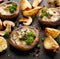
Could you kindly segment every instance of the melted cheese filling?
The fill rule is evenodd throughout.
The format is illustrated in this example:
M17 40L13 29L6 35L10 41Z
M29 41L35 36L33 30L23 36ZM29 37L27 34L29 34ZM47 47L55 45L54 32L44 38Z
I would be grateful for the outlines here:
M0 13L3 15L10 15L11 14L8 7L12 5L11 4L7 5L8 4L5 4L1 6L0 9Z
M58 10L56 10L52 8L53 9L48 9L49 14L53 15L49 18L47 17L49 16L45 16L41 19L44 21L52 21L52 22L56 21L60 18L60 14L56 11ZM53 10L53 11L52 12L52 10Z
M19 45L25 46L26 44L25 40L21 40L20 37L21 39L23 35L29 33L27 32L31 32L36 33L34 31L29 28L22 28L22 29L14 32L13 34L13 38L16 44Z

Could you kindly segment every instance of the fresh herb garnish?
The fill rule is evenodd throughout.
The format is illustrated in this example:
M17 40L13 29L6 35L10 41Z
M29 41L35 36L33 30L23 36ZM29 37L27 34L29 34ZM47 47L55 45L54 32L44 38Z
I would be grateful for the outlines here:
M60 38L59 38L56 40L59 45L60 43Z
M42 18L45 16L44 12L43 14L42 12L39 16Z
M40 48L40 44L39 45L38 43L37 48Z
M6 32L5 35L6 38L9 38L10 35L9 32Z
M12 8L9 9L11 13L14 13L15 10Z
M32 16L33 21L35 18L35 16Z
M33 32L28 32L27 34L23 35L23 40L24 38L27 45L31 45L31 42L32 44L36 36Z
M41 38L41 39L43 42L45 38Z
M17 5L15 4L17 3L12 3L12 7L16 10Z
M42 13L46 13L47 12L47 8L43 7L45 8L42 8Z
M12 5L13 6L17 7L16 3L13 2Z
M14 13L14 11L15 11L17 6L16 3L12 3L12 6L9 7L9 11L12 13Z
M30 37L26 40L25 41L27 45L31 45L32 42L33 44L34 38L32 37Z
M37 36L32 32L28 32L27 35L28 36L35 38Z
M31 45L31 42L32 44L36 36L33 32L26 32L28 33L24 32L27 33L22 36L22 37L25 41L27 45Z
M42 12L38 15L42 18L45 16L48 16L49 13L47 12L47 8L43 7L45 8L42 8Z

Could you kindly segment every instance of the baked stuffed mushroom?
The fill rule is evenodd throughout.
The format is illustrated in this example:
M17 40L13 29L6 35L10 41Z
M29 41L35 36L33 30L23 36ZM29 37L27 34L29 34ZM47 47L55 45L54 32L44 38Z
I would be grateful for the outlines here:
M38 19L40 23L46 26L55 26L59 24L60 24L60 10L59 12L60 8L51 8L47 9L46 7L43 7L40 11L38 15Z
M38 43L40 39L40 35L39 31L35 28L30 26L22 26L16 29L11 33L10 40L9 41L12 46L22 51L27 51L35 47Z
M10 19L16 17L19 13L19 7L17 3L15 2L7 1L9 2L4 2L1 4L0 5L0 17L4 19Z

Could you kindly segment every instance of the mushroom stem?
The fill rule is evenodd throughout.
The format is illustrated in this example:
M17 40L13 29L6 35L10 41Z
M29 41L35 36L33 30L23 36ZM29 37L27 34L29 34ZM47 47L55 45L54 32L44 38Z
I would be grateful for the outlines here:
M15 26L14 22L6 20L3 22L3 25L7 28L3 31L0 31L0 35L3 36L4 36L6 32L10 32L9 33L11 32L11 27L14 27Z
M5 32L11 32L11 26L9 25L8 24L5 30Z
M32 19L30 16L27 18L21 18L20 17L19 22L23 22L24 25L27 26L31 24L33 20Z
M0 31L0 35L3 36L4 36L6 32L9 32L10 34L11 30L11 26L9 25L7 25L6 29L4 31Z
M11 26L9 25L7 25L6 29L4 31L0 31L0 35L3 36L4 36L6 32L9 32L10 34L11 30Z

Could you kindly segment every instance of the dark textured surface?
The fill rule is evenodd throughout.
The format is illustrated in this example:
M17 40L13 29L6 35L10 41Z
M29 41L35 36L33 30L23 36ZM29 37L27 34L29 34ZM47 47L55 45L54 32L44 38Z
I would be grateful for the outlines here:
M40 38L40 44L41 44L41 48L40 49L38 49L36 47L33 49L27 52L22 52L15 49L16 49L9 45L9 42L8 42L8 49L5 51L1 53L0 53L0 59L37 59L35 55L36 55L37 52L39 55L38 55L38 59L60 59L60 48L57 53L48 52L46 50L44 50L44 48L43 48L43 43ZM44 35L44 29L45 27L40 25L38 22L37 18L35 18L31 26L34 26L37 27L40 30L41 38L44 37L45 35ZM20 15L21 13L19 15L16 19L14 19L15 24L16 23L16 27L15 27L16 28L16 27L19 27L20 25L19 23L18 20L22 16ZM45 5L46 7L49 7L46 1L46 0L43 0L42 4L41 5ZM60 26L57 26L53 28L57 28L57 29L60 29ZM14 0L17 1L19 4L19 5L21 0ZM6 39L8 41L9 39ZM7 0L4 0L7 1ZM29 0L30 1L30 0ZM31 0L32 1L32 0ZM39 52L39 53L38 52Z

